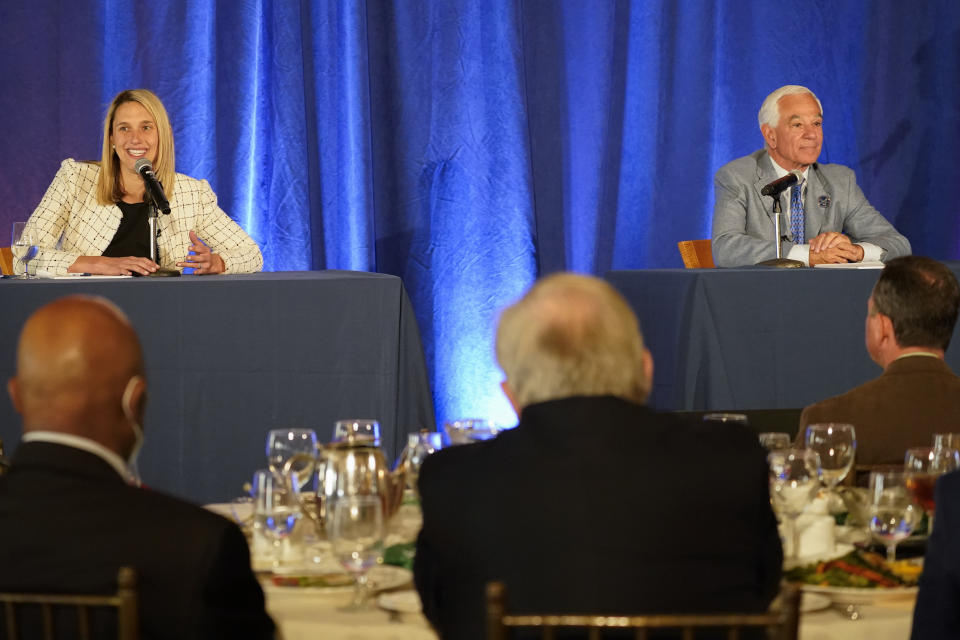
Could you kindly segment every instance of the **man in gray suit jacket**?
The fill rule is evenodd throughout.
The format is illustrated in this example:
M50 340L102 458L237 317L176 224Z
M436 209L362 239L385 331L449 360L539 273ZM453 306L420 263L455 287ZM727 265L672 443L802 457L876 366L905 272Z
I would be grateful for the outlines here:
M715 263L722 268L750 265L776 257L774 220L771 213L773 201L771 196L761 196L762 187L794 171L799 171L802 178L798 185L781 193L781 244L783 257L799 260L810 266L818 264L885 260L910 253L910 244L868 201L857 184L853 171L841 165L817 163L823 140L821 103L808 88L789 84L771 93L764 102L759 113L760 128L767 147L725 165L715 174L715 200L712 247Z

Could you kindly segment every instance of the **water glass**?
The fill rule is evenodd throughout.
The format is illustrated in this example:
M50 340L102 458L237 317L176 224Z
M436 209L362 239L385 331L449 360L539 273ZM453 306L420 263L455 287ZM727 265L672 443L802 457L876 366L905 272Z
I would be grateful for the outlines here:
M376 446L380 446L380 430L378 421L371 419L344 419L336 422L333 434L333 442L369 442Z
M296 483L288 483L287 479L270 471L262 471L255 473L256 492L254 499L254 528L262 532L266 539L273 543L273 567L280 567L283 554L283 543L288 541L302 515Z
M395 468L404 470L406 478L406 488L416 492L419 470L427 456L442 448L442 434L438 432L423 431L408 434L407 445L401 453L396 463Z
M855 430L852 425L846 424L826 423L828 424L811 424L806 428L805 437L806 447L816 452L819 456L821 480L828 491L832 491L847 475L853 466L857 444Z
M788 433L778 432L764 432L759 434L758 438L760 443L768 452L773 451L792 448L792 440Z
M942 433L933 435L933 448L938 449L947 449L960 450L960 433Z
M490 439L496 436L501 430L491 419L465 418L448 421L444 425L444 430L450 445L461 445Z
M29 279L28 264L38 253L38 248L33 230L26 222L14 222L13 225L11 243L11 251L15 259L23 265L23 274L17 278Z
M798 558L800 538L796 520L818 490L820 481L818 471L820 463L817 453L808 449L786 449L771 452L768 456L770 479L770 490L773 506L782 519L789 521L792 546L790 557Z
M869 488L870 498L868 528L870 533L886 547L887 560L891 562L895 561L897 543L908 537L913 532L920 520L920 511L914 504L911 494L906 485L906 474L902 472L876 471L870 473Z
M292 482L296 483L298 491L304 489L309 482L314 472L318 453L316 433L311 429L276 429L269 431L266 446L266 452L269 469L275 474L282 476L289 475Z
M380 497L371 495L353 495L340 497L334 500L329 510L330 518L328 533L333 554L343 567L355 577L355 588L352 602L342 610L351 611L370 609L369 588L367 573L371 567L382 562L384 549L385 527L383 512L383 504Z

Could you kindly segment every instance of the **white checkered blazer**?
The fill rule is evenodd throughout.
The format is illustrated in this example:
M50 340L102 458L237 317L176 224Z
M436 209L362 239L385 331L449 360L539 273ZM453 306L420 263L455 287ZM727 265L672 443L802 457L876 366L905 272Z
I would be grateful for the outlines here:
M102 255L116 233L122 219L122 212L117 205L99 205L96 198L96 185L100 169L99 165L66 158L28 223L35 235L39 250L37 256L28 263L30 272L62 276L78 257ZM199 180L177 173L170 203L172 213L158 216L158 252L161 267L176 269L175 263L184 259L190 246L189 231L194 229L198 236L223 258L228 273L258 272L262 269L263 259L258 246L241 227L217 206L216 196L205 180Z

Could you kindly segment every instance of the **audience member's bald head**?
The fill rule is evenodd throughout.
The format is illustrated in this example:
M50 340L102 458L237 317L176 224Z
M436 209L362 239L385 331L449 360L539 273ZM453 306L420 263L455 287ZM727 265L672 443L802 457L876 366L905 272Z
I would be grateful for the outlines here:
M608 283L593 277L565 273L549 276L537 282L521 300L502 313L497 335L497 358L506 375L505 390L518 411L529 404L573 396L614 395L640 403L645 402L650 389L652 374L652 359L644 347L637 320L626 301Z
M142 357L138 337L122 312L106 299L81 296L72 296L57 300L37 310L24 325L18 345L16 376L7 384L15 406L22 416L24 431L53 431L82 436L97 441L124 456L132 445L131 418L139 422L142 418L144 386ZM124 392L128 393L126 411L123 406Z

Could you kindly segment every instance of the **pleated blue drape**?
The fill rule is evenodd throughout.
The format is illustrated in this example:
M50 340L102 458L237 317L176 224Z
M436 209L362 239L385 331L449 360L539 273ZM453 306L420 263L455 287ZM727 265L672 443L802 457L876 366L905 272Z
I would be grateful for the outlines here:
M268 270L357 269L401 275L416 308L432 378L439 420L476 414L507 422L513 417L499 390L492 343L497 313L541 274L562 269L599 274L610 268L680 267L675 241L709 236L713 174L719 166L762 145L755 116L764 96L782 83L807 84L824 103L826 139L821 161L851 165L872 202L910 238L916 252L943 259L957 258L960 223L954 190L960 171L955 147L960 135L960 2L935 0L907 6L892 0L812 0L808 3L726 0L327 0L173 0L169 2L10 0L0 3L0 163L0 230L30 215L63 157L98 158L103 112L112 95L127 87L149 87L163 99L174 121L178 171L210 180L223 206L262 245Z

